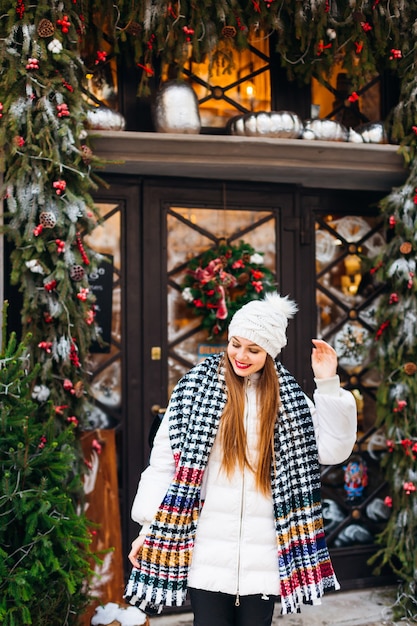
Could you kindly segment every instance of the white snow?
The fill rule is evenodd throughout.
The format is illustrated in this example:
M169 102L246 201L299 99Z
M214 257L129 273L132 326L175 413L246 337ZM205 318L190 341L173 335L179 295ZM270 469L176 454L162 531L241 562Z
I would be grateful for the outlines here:
M135 607L122 608L117 603L107 603L106 605L97 607L94 615L91 620L91 626L106 626L114 621L118 621L121 626L138 626L146 624L147 620L147 615Z

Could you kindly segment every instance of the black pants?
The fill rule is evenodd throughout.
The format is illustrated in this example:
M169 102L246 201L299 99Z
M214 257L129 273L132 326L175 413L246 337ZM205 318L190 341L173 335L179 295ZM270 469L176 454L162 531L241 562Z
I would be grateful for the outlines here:
M241 596L239 599L240 605L236 606L236 596L217 592L213 592L190 588L189 590L190 600L194 615L194 626L271 626L276 596L270 596L265 600L266 596L256 595Z

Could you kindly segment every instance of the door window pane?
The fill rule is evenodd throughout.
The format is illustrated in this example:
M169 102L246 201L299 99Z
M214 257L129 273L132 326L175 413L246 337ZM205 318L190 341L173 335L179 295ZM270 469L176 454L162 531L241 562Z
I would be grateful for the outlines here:
M103 263L99 265L96 276L90 276L90 284L97 298L96 304L97 312L97 323L109 328L109 332L104 345L96 345L92 347L88 365L91 373L91 391L94 401L89 418L91 428L113 428L121 421L122 399L122 383L121 352L122 334L121 287L121 214L120 205L113 203L96 203L103 219L103 223L95 228L93 232L86 239L90 247L103 256ZM109 272L110 276L106 279L105 274Z
M323 468L322 476L323 488L323 503L327 538L330 547L341 547L368 544L373 544L375 535L381 531L390 511L384 504L384 484L379 465L381 456L385 448L384 438L376 427L375 397L380 378L374 364L375 313L382 286L375 283L371 267L373 258L385 244L380 216L334 215L325 214L316 216L315 242L316 246L316 281L317 327L318 335L333 345L339 355L339 371L342 384L352 391L356 399L358 411L358 439L353 453L343 466Z
M249 37L251 42L249 48L238 52L231 46L227 46L227 38L214 54L215 58L201 63L197 63L190 59L188 66L184 68L184 73L189 79L198 99L200 115L203 127L224 127L229 119L236 115L253 111L269 111L271 107L271 96L269 46L269 38L260 33Z
M217 341L209 340L207 331L201 328L201 319L193 314L183 297L181 286L185 277L189 261L211 248L216 249L220 242L226 242L231 245L238 245L242 240L263 255L263 264L274 273L276 272L276 220L273 211L238 210L216 209L193 207L171 207L167 213L167 242L168 308L169 384L168 395L181 376L200 359L202 353L208 350L223 349L225 345L225 337L219 337Z

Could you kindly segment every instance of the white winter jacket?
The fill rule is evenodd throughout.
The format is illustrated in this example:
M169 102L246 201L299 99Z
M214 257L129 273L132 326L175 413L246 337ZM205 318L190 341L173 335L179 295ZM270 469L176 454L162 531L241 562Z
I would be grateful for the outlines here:
M264 496L256 490L253 472L248 469L236 471L233 476L227 477L221 469L221 447L217 436L212 449L203 479L201 496L203 504L198 523L193 555L188 581L188 587L239 595L259 594L279 595L279 582L276 537L272 498ZM339 376L316 380L317 389L314 394L314 404L307 398L312 415L318 447L320 463L329 465L343 462L350 455L356 439L356 404L353 395L340 387ZM169 437L170 406L167 410L154 442L149 465L142 474L132 509L132 518L142 525L141 533L146 534L173 477L175 468ZM258 376L254 374L246 382L245 425L249 450L256 449L258 433L258 420L256 402L256 385ZM250 463L257 460L250 456Z

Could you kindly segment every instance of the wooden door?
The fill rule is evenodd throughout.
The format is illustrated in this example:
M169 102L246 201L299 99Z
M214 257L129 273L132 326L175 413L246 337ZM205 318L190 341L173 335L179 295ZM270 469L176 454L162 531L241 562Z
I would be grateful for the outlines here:
M187 308L181 293L181 286L187 264L192 259L224 239L234 245L243 241L263 256L263 262L274 273L278 290L298 299L303 291L306 274L301 271L303 260L300 250L299 190L293 186L256 185L208 181L168 179L141 180L127 177L107 177L111 187L95 199L103 208L108 237L97 237L102 240L117 237L120 254L117 276L119 311L113 306L113 324L120 333L119 337L112 336L112 347L109 354L95 356L97 383L95 387L106 393L100 382L100 372L120 361L118 384L120 403L114 418L117 431L119 481L124 549L126 555L130 542L137 531L137 525L130 520L130 511L140 474L148 462L150 449L148 437L155 414L155 407L166 408L171 390L180 377L201 358L201 352L213 346L200 327L200 321ZM311 335L311 324L295 324L289 330L290 349L283 354L284 363L305 380L309 374L304 371L306 359L298 357L300 352L308 353L309 347L305 338ZM99 408L103 408L103 393L98 399ZM95 248L104 253L109 253L97 244Z
M372 332L368 316L378 292L368 290L363 296L355 290L360 281L366 282L365 261L354 257L370 255L383 236L375 207L369 208L377 198L373 195L354 192L308 192L297 186L160 178L139 180L133 177L117 178L101 200L116 203L120 211L121 283L121 407L118 425L119 482L124 553L137 531L137 525L130 520L130 511L140 474L148 462L150 449L148 435L157 410L164 411L173 387L180 377L219 341L209 341L207 331L201 330L201 321L187 306L182 294L182 284L189 261L224 239L233 245L243 240L264 256L264 263L275 273L277 290L294 298L299 304L299 312L289 326L287 347L282 354L282 360L310 395L314 388L310 363L311 337L321 336L340 347L340 338L358 325ZM339 521L329 529L329 543L335 559L338 577L349 586L378 583L365 563L375 549L373 537L384 520L369 520L369 512L374 508L378 517L384 487L379 472L379 451L368 462L371 474L364 499L353 506L345 499L343 466L323 469L324 486L323 497L338 506ZM368 382L366 361L361 361L354 366L360 369L352 373L345 358L341 358L341 381L357 395L361 421L356 454L360 455L376 442L373 405L374 390ZM365 530L351 540L349 534L352 525L358 525ZM325 297L331 300L323 308Z
M144 411L156 405L165 406L174 385L185 372L200 359L205 347L224 344L224 337L209 339L210 332L201 328L201 319L193 314L182 295L182 285L189 262L211 248L216 248L220 242L225 241L232 245L248 244L263 256L265 265L274 272L278 290L295 295L294 279L296 272L294 237L292 231L295 197L294 190L283 189L272 194L270 188L202 182L183 184L170 181L165 186L149 181L144 185L144 248L143 307L145 375L148 381L144 388ZM282 258L286 258L286 273L282 267Z

